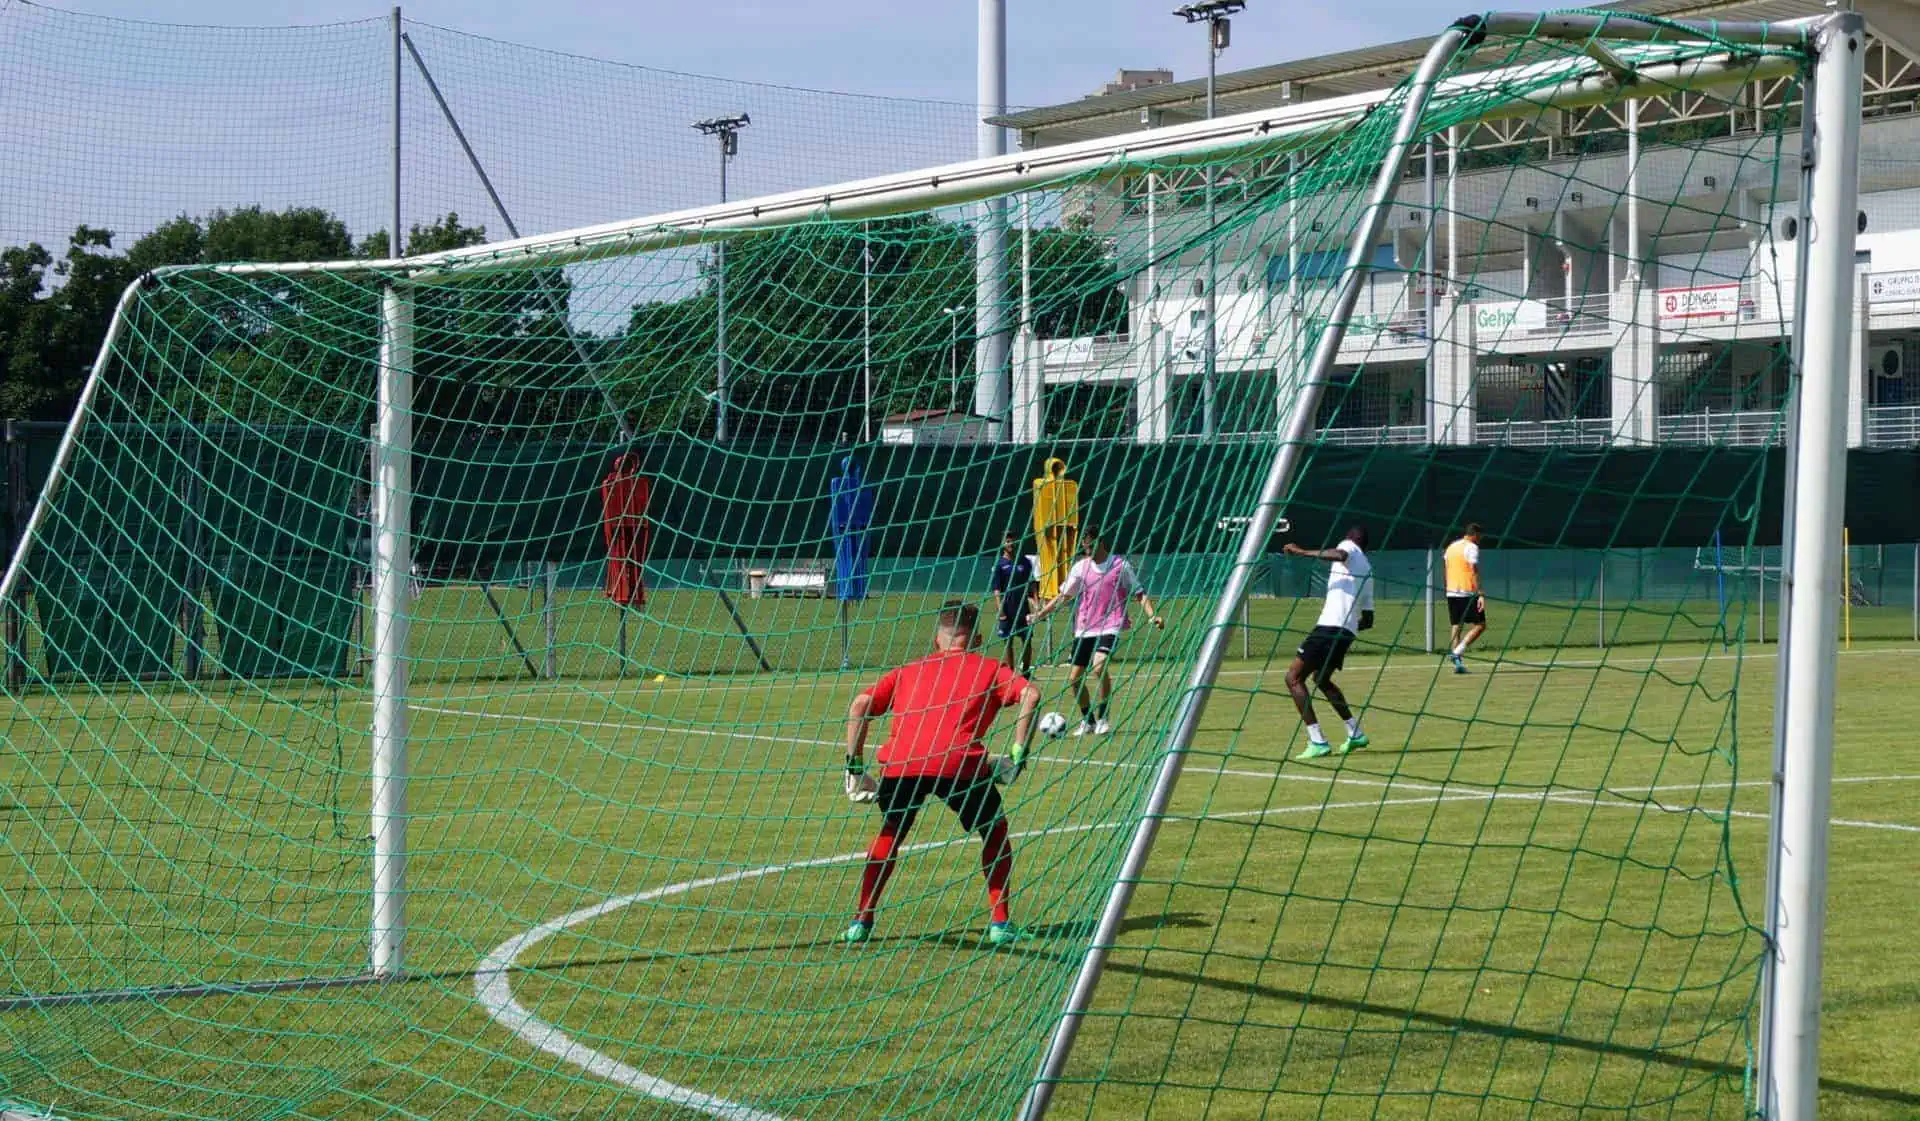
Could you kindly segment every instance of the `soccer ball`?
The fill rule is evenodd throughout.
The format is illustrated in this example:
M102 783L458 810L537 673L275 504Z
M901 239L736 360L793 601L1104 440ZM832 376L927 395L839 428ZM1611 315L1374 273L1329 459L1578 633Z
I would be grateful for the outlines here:
M1048 712L1041 717L1038 724L1038 728L1042 735L1051 738L1058 738L1066 731L1067 721L1064 716L1056 712Z

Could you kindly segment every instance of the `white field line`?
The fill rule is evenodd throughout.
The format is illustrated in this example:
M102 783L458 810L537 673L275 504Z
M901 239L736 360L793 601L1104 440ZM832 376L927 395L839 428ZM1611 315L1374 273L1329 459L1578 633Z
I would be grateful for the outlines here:
M525 1042L588 1073L644 1095L730 1121L785 1121L777 1115L678 1085L625 1064L572 1038L557 1026L536 1016L515 998L509 976L527 952L556 935L635 904L687 894L697 890L801 870L847 864L866 859L864 850L767 865L670 884L612 898L547 921L499 945L477 965L474 976L475 997L487 1014ZM1169 814L1164 821L1235 820L1358 809L1480 801L1542 802L1624 810L1715 814L1695 807L1667 807L1654 803L1606 800L1610 795L1426 787L1439 792L1415 796L1283 806L1194 816ZM1106 822L1051 827L1014 833L1016 839L1119 829L1130 823ZM1920 833L1920 826L1833 819L1835 825ZM959 839L905 845L903 852L925 851L967 842ZM1855 782L1910 781L1920 776L1883 776L1836 780ZM1681 789L1727 789L1735 783L1685 785ZM1388 786L1374 780L1341 780L1329 775L1323 781ZM1763 819L1768 815L1749 811L1727 811L1734 817Z
M1187 766L1182 774L1240 777L1274 781L1308 782L1450 795L1455 794L1537 797L1547 799L1613 797L1629 803L1633 796L1690 790L1699 791L1766 786L1769 780L1748 780L1736 783L1682 783L1614 788L1597 795L1568 789L1533 792L1505 791L1480 783L1450 781L1438 784L1416 779L1393 777L1385 779L1348 777L1319 769L1292 772ZM416 710L452 716L667 734L679 734L821 746L839 746L841 742L740 731L722 731L662 725L497 713L414 704ZM1149 769L1159 764L1035 754L1034 760L1066 766L1093 766L1120 769ZM1920 781L1920 775L1880 775L1833 778L1834 785L1849 784ZM1833 824L1898 831L1920 832L1920 826L1846 819L1830 819ZM1653 801L1646 805L1668 812L1680 810L1730 814L1735 817L1766 817L1746 811L1716 811L1695 807L1670 807Z
M1589 669L1740 660L1769 661L1778 658L1776 646L1744 653L1699 653L1593 659L1533 661L1518 657L1481 658L1468 654L1469 664L1482 664L1495 674L1503 668L1516 670ZM650 679L636 678L628 688L644 688L650 693L703 693L767 687L766 679L757 675L745 675L732 679L675 679L654 685ZM1439 672L1440 651L1429 653L1409 647L1397 647L1385 661L1370 668L1375 673L1414 671ZM438 698L449 703L493 698L559 695L612 696L612 691L601 692L568 685L549 685L511 691L478 693ZM827 671L788 679L791 692L814 688L840 690L848 679L863 680L872 675L864 672ZM1221 669L1218 677L1277 676L1285 674L1285 662L1277 660L1265 667ZM1846 658L1898 655L1920 655L1920 647L1907 646L1838 651ZM1131 676L1153 678L1184 675L1184 667L1169 666L1164 673L1154 673L1133 662ZM1038 667L1034 676L1044 672L1059 674L1065 667L1049 665ZM1357 664L1349 669L1355 675L1366 675L1370 667ZM1124 657L1113 665L1118 670L1130 667Z

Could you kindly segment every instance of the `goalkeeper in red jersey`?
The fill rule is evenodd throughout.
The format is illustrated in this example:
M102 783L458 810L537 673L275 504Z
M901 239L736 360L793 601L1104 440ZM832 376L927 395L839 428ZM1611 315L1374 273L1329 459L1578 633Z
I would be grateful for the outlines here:
M976 606L950 601L940 610L933 653L888 672L854 699L848 713L845 793L855 803L876 802L883 816L880 828L868 851L855 918L840 938L851 945L869 940L880 898L905 839L927 797L938 797L955 813L964 829L980 834L983 844L981 859L991 912L986 941L996 947L1031 937L1011 924L1008 903L1012 856L998 785L1013 782L1022 770L1039 690L1003 663L975 652L981 641ZM1018 704L1011 755L991 760L982 741L1002 708ZM868 772L862 757L871 720L892 713L891 734L877 752L878 779Z

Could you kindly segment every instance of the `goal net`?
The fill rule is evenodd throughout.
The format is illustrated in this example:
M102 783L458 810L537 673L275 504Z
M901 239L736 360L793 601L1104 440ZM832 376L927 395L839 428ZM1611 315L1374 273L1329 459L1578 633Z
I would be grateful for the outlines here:
M1055 1116L1507 1117L1523 1114L1745 1116L1762 926L1744 883L1765 861L1741 698L1773 669L1742 657L1754 581L1717 585L1693 563L1702 546L1773 546L1798 244L1785 239L1808 53L1797 29L1764 44L1618 18L1588 36L1475 34L1445 58L1436 80L950 168L404 261L163 269L128 289L71 426L23 438L12 483L23 534L5 581L7 701L0 750L0 1102L72 1116L1006 1117L1028 1096L1143 816L1160 827L1070 1055L1046 1084ZM883 815L842 792L849 704L889 669L928 654L943 603L978 605L984 655L1030 660L1042 707L1091 733L1042 740L1003 798L1012 856L998 857L933 797L912 825L863 944L844 944ZM1047 598L1093 540L1128 559L1164 628L1137 602L1102 676L1078 677L1096 612L1071 604L1004 644L994 572L1004 535ZM1329 596L1330 563L1279 548L1332 549L1363 530L1374 610L1337 674L1360 731L1312 695L1331 753L1315 759L1286 676ZM1476 522L1487 631L1453 661L1444 554ZM994 943L982 861L1006 880L1016 942ZM1164 810L1147 799L1172 752L1186 773Z

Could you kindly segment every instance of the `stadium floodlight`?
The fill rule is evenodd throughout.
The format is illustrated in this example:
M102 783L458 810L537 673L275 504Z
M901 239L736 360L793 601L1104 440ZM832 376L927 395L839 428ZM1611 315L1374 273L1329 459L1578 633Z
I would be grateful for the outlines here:
M725 242L718 241L714 246L716 310L715 365L716 372L715 407L715 435L718 442L727 441L728 372L725 273ZM738 153L738 133L751 123L749 114L743 113L733 116L715 117L693 122L692 127L704 135L719 137L720 147L719 202L727 202L727 172L730 159Z
M1246 9L1246 0L1204 0L1176 8L1173 13L1190 24L1204 23L1208 30L1206 97L1206 119L1212 120L1216 113L1217 58L1230 42L1230 17ZM1215 400L1217 384L1217 251L1210 245L1208 250L1204 311L1206 329L1202 391L1202 436L1212 437L1216 429ZM1207 224L1211 229L1215 218L1214 171L1210 166L1206 172L1205 204Z

